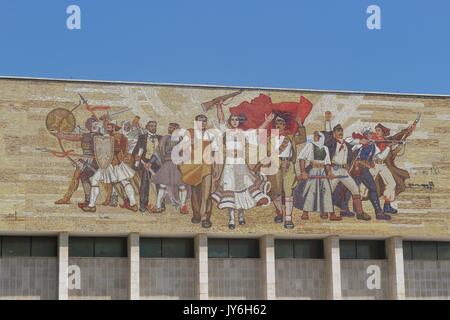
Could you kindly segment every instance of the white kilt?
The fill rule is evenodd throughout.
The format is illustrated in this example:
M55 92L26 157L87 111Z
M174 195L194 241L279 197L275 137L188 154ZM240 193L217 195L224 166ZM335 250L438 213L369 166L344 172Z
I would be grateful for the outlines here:
M111 164L105 169L99 168L91 178L90 177L92 186L98 186L99 181L100 182L107 183L114 183L118 181L117 178L114 168Z
M115 180L121 182L119 181L129 180L133 178L135 174L135 171L123 162L122 162L118 165L113 167L114 169L114 173L117 180Z

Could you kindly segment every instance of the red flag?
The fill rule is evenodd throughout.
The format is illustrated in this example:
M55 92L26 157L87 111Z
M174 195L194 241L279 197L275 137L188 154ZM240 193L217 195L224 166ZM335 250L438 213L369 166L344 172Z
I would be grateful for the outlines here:
M286 130L292 134L296 132L298 128L298 125L296 119L300 119L302 124L303 124L306 118L312 110L313 104L302 95L299 102L289 102L273 103L271 97L264 94L261 94L250 102L245 101L235 107L230 108L231 115L244 115L248 120L242 125L242 129L246 130L251 129L258 129L265 120L265 116L271 113L282 114L288 115L287 120ZM272 129L274 127L272 122L267 129Z

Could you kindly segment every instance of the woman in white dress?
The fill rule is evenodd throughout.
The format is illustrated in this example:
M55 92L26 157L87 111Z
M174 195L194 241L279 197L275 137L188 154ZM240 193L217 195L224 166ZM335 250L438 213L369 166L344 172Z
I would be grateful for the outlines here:
M212 199L217 203L219 209L228 209L229 217L228 226L230 230L235 230L235 212L237 209L239 225L245 225L244 211L255 207L261 205L265 206L270 204L270 199L267 194L270 189L270 184L264 176L254 173L249 167L245 159L246 148L246 143L257 145L256 131L245 131L239 128L244 122L245 118L240 116L231 115L225 124L222 106L218 104L217 108L219 124L219 130L224 134L225 153L224 151L225 160L223 168L218 179L218 185L215 191L212 195Z
M334 178L331 171L331 162L328 148L324 144L325 136L320 132L314 132L313 140L308 142L302 150L299 155L301 175L301 181L296 187L294 191L294 207L303 210L302 219L306 220L310 212L319 212L322 219L338 220L342 220L335 215L332 200L332 196L331 185L329 180Z

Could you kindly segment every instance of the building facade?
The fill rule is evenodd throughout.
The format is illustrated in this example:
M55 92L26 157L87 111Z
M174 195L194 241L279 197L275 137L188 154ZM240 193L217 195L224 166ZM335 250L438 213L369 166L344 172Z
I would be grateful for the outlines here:
M0 299L201 299L450 299L450 294L450 187L450 97L436 96L170 85L34 79L1 78L0 83L0 286ZM201 161L196 163L195 152L198 145ZM180 154L188 156L177 163L174 158ZM205 160L210 153L215 157L213 163ZM252 148L256 148L256 159L250 158Z

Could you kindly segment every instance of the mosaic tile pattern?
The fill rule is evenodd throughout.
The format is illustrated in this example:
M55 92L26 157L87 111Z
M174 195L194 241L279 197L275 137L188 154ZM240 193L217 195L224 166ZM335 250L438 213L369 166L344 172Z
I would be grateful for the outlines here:
M128 258L69 258L69 265L77 265L81 270L81 290L69 290L69 299L87 299L92 300L96 299L107 300L126 300L128 297L128 277L129 273Z
M325 261L317 259L276 259L276 299L326 299Z
M409 299L450 299L450 261L404 261L405 280L406 298Z
M209 259L208 263L209 273L209 298L212 299L236 300L241 299L262 299L262 264L260 259Z
M141 258L140 263L140 289L141 299L195 299L196 269L196 263L195 259L147 259Z
M11 300L57 300L57 258L20 257L2 257L0 260L0 300L4 299Z
M343 299L377 299L375 300L384 299L382 300L389 299L388 275L387 262L386 260L346 260L341 260L341 281L342 295ZM380 267L381 285L381 289L369 289L367 284L368 280L372 273L368 273L367 268L373 265Z

